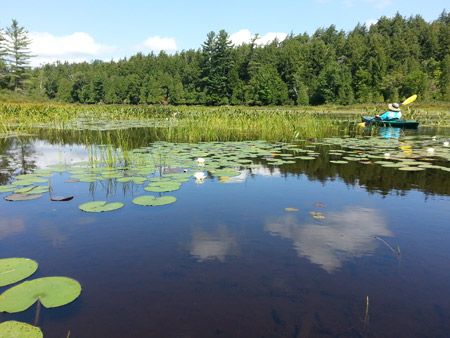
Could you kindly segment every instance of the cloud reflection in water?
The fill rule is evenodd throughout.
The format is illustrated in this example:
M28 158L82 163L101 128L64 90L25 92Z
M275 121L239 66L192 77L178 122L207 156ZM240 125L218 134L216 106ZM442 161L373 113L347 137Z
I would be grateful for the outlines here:
M232 254L236 248L236 241L234 237L228 235L228 229L224 226L219 226L215 234L211 234L198 229L194 230L190 253L200 262L217 259L222 262L224 262L226 256Z
M292 239L294 243L294 247L300 257L305 257L311 262L320 266L325 270L330 273L341 267L345 261L355 257L359 257L373 253L376 248L379 244L374 236L388 236L393 237L393 234L388 230L384 219L377 210L355 206L345 208L342 212L332 212L326 213L327 220L314 223L300 223L295 215L290 214L277 218L272 218L267 220L264 229L274 235Z

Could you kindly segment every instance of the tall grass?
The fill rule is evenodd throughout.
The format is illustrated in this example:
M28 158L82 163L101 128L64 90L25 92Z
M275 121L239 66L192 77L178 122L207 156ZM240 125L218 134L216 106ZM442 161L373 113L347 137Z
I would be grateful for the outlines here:
M104 105L34 104L14 104L0 104L0 118L2 122L0 132L25 130L33 126L44 126L48 128L68 130L75 129L71 122L81 118L85 121L95 123L101 120L106 121L121 121L125 129L127 120L162 121L161 127L156 129L152 132L155 139L179 142L220 141L234 141L252 139L262 139L272 141L291 141L297 138L318 138L335 134L344 129L348 128L359 118L355 116L345 120L324 112L311 112L288 109L272 109L229 107L145 106Z

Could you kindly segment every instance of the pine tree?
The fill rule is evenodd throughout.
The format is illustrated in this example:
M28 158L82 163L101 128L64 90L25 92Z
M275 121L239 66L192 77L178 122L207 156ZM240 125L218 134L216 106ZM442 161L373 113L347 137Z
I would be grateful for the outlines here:
M6 69L5 58L6 54L5 41L4 33L3 29L0 28L0 88L6 87L5 86L5 79Z
M13 19L11 26L6 28L5 50L6 54L5 60L6 60L8 74L10 79L10 86L15 90L23 89L27 79L30 75L29 59L32 57L29 50L29 46L31 41L28 37L28 32L22 27L20 27L17 20Z
M202 80L207 98L207 103L213 105L228 104L232 95L230 83L228 75L234 64L232 57L231 58L232 45L229 39L229 35L225 30L221 30L218 35L213 32L208 33L206 42L202 45L203 49Z

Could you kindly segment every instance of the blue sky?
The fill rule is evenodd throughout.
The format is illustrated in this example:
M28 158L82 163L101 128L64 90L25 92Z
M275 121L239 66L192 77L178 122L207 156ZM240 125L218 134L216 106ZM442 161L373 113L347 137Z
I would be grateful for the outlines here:
M119 0L75 0L15 0L3 2L0 6L0 27L6 28L14 18L27 30L32 41L33 65L59 60L78 61L100 59L108 61L131 56L140 51L146 54L152 51L158 53L161 49L171 53L183 50L200 48L208 32L224 29L230 34L234 43L239 44L247 41L257 33L261 38L260 43L265 43L276 37L281 39L291 32L295 35L306 32L311 35L316 29L334 24L338 30L350 31L357 24L371 24L382 16L393 17L397 12L406 17L419 14L428 22L435 20L444 9L450 11L449 0L305 0L287 0L269 1L263 0L191 1L173 0L169 1Z

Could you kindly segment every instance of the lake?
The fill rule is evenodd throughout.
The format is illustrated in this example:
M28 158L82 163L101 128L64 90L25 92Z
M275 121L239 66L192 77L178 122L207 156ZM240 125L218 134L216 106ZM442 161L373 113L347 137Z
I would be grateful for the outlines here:
M110 131L99 131L93 136L88 132L55 134L45 129L33 134L0 139L0 184L6 192L0 192L0 258L25 257L36 261L40 267L27 280L50 276L65 276L77 280L82 286L81 295L71 303L55 308L41 307L37 322L46 337L97 337L447 337L450 333L450 172L449 131L445 130L400 131L388 129L366 136L332 136L322 139L300 140L289 144L250 140L239 142L172 143L150 138L143 128L130 128L126 139L104 144ZM37 308L34 304L28 310L17 313L0 313L0 321L15 320L33 324ZM119 209L102 212L82 211L79 206L93 201L124 204ZM20 195L40 198L21 201L4 200L17 189L22 189ZM163 205L139 205L150 202L144 196ZM72 200L55 201L57 195ZM11 287L3 286L0 293Z

